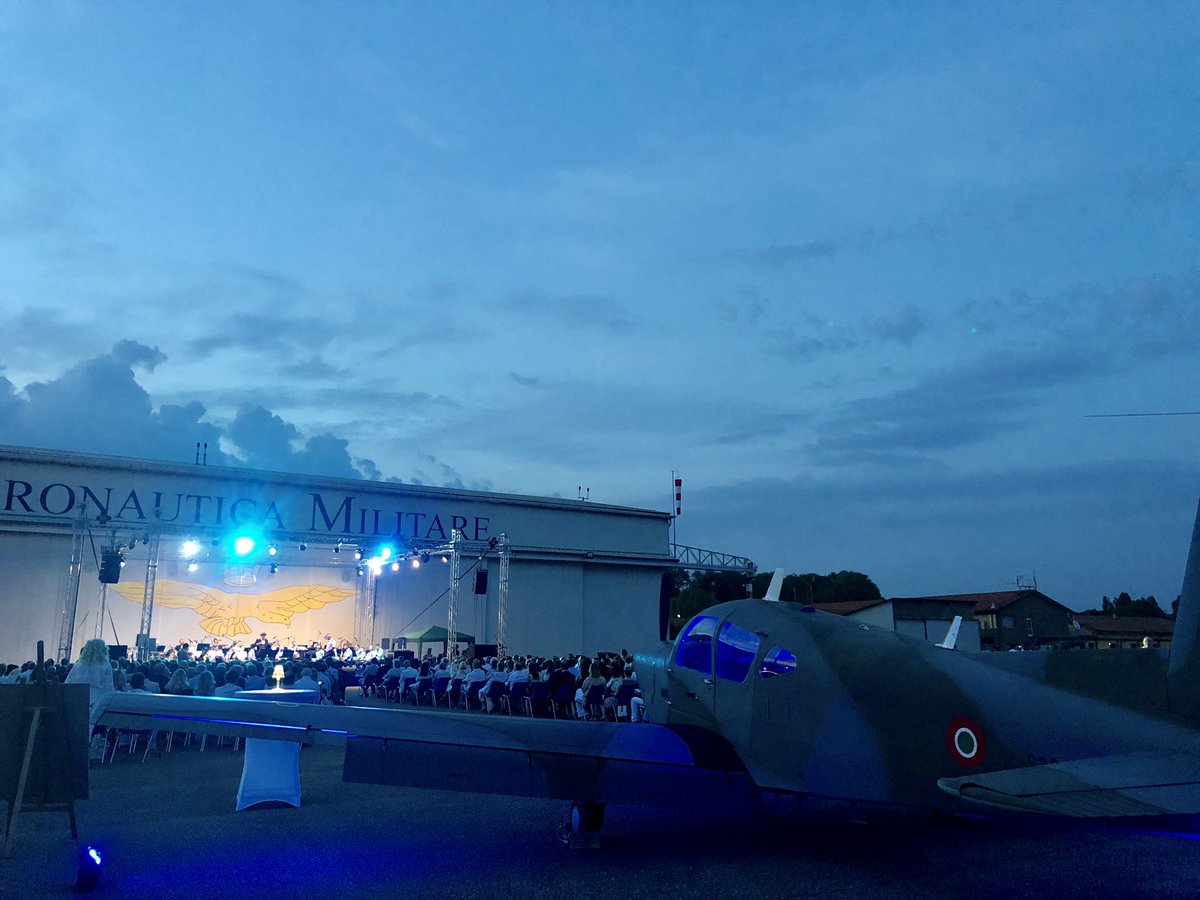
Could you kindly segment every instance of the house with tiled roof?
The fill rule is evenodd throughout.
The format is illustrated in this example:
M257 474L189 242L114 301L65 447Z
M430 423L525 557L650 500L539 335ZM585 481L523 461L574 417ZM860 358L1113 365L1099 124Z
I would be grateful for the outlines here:
M1129 648L1142 648L1148 639L1151 646L1169 646L1173 635L1174 625L1173 619L1154 617L1120 616L1100 614L1077 614L1074 618L1079 623L1081 633L1087 641L1086 646L1104 649Z
M815 608L858 620L866 624L884 628L936 643L944 639L955 616L962 616L963 620L955 647L965 650L980 650L979 627L973 616L973 604L946 597L938 598L892 598L815 604Z
M1068 607L1054 600L1036 589L1026 588L1015 590L962 595L957 596L974 601L974 615L981 628L981 646L985 649L1007 650L1016 648L1027 649L1080 646L1079 634L1073 623L1076 613Z
M1084 646L1085 639L1074 625L1075 612L1035 589L1028 588L1008 591L905 597L823 604L816 608L857 619L863 622L936 642L942 640L956 614L964 618L957 646L961 649L1045 649L1053 647Z

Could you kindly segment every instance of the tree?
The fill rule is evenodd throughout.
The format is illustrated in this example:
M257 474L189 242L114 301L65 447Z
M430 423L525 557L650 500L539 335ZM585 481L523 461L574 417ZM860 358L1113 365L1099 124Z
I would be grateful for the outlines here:
M1121 592L1113 601L1107 595L1103 596L1101 608L1086 610L1083 614L1095 614L1124 617L1169 618L1168 614L1160 607L1156 598L1152 595L1135 599L1127 592ZM1172 605L1172 617L1177 607L1178 599Z

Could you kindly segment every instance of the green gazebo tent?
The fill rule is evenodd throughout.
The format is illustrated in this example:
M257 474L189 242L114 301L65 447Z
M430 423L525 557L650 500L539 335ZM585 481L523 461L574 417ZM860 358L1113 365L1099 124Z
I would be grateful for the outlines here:
M416 653L418 657L422 655L423 645L427 643L439 643L445 646L449 643L447 641L448 629L443 626L431 626L423 631L406 634L402 636L409 646L416 642ZM455 643L463 643L474 644L475 640L474 636L457 631Z

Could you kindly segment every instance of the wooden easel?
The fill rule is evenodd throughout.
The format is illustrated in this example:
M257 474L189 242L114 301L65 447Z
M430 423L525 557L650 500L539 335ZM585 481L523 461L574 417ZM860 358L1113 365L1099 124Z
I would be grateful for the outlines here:
M35 675L28 684L0 685L0 784L8 803L8 810L3 857L11 857L20 812L55 811L68 813L72 839L78 838L74 801L88 797L88 712L89 690L87 685L48 684L45 679L44 660L44 642L38 642Z

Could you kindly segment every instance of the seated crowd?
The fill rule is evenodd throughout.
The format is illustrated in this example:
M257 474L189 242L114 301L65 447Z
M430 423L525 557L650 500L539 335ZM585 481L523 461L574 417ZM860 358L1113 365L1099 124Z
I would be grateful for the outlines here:
M183 642L147 662L123 658L111 661L113 691L225 697L241 691L282 687L318 691L322 703L345 704L348 688L357 688L357 696L495 713L644 722L646 718L630 653L625 651L584 656L541 657L514 655L477 659L468 652L436 657L429 650L421 660L405 654L329 642L299 647L293 644L273 649L264 642L247 645L246 654L210 654L211 646ZM71 669L82 665L84 656L73 666L68 659L46 662L45 673L49 682L69 682ZM32 661L4 666L0 684L29 681L36 665ZM94 659L87 664L103 667L104 642L88 641ZM274 675L277 665L284 673L278 686ZM73 680L81 681L82 667Z

